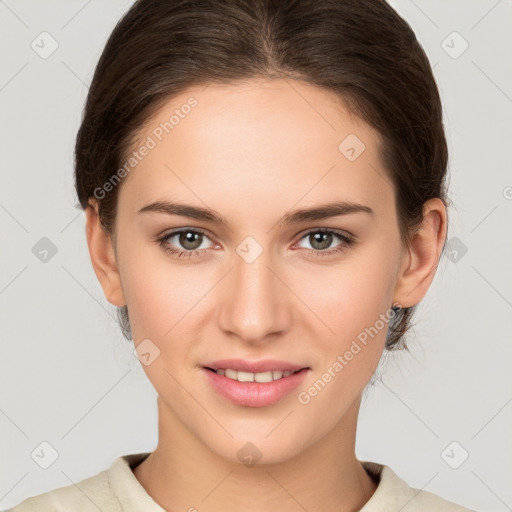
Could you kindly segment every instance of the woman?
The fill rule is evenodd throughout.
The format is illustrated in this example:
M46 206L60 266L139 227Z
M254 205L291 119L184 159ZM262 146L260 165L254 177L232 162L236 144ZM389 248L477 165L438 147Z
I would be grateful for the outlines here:
M27 499L12 510L192 511L277 510L390 511L469 510L433 494L411 488L387 466L355 458L356 427L361 397L385 351L407 348L404 341L414 310L430 287L446 241L447 221L445 179L448 157L439 95L429 63L411 28L382 0L183 0L138 0L116 26L96 67L76 145L76 187L81 207L86 211L86 233L92 263L107 300L119 308L122 331L134 344L143 369L158 393L159 443L153 452L120 456L109 469L78 483Z

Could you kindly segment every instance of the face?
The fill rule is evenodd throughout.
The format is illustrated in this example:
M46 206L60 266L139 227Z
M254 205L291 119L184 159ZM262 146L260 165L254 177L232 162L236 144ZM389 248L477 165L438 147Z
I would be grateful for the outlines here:
M265 463L287 460L338 428L354 410L382 355L403 254L396 215L394 191L378 155L379 134L346 110L340 100L324 90L300 83L277 80L192 88L165 104L145 125L133 150L146 146L120 188L117 216L116 255L123 298L118 305L127 304L135 346L143 343L151 364L142 365L170 421L183 427L201 443L228 460L237 461L239 448L249 441L257 447ZM240 362L221 363L228 358L255 363L273 360L276 372L288 366L302 371L270 383L239 383L204 367L236 367ZM293 212L341 203L357 204L364 207L329 217L293 216ZM214 211L225 223L171 211L170 203ZM269 366L250 367L267 380ZM251 380L252 375L241 372L238 377ZM173 126L165 124L174 113Z

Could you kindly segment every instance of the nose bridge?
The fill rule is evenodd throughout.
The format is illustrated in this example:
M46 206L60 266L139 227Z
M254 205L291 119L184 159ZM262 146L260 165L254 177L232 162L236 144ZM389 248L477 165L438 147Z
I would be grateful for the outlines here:
M234 256L233 269L229 274L228 281L220 306L221 310L221 327L225 330L236 334L246 341L256 341L264 338L285 328L285 299L282 293L282 283L275 277L269 250L266 250L251 237L247 237L237 248Z

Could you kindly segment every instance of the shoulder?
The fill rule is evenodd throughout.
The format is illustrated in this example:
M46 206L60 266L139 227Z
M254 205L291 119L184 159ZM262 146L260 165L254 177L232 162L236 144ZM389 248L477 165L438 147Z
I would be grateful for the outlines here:
M7 512L67 512L71 510L83 512L98 512L98 510L111 511L117 511L121 512L121 508L112 495L109 488L109 483L106 471L102 471L96 475L85 479L77 483L55 489L48 492L27 498L23 501Z
M76 483L28 498L6 512L113 512L137 512L144 510L151 512L166 512L159 505L155 503L138 481L132 472L132 468L149 456L150 451L119 456L109 468Z
M388 466L380 464L374 462L362 461L363 466L371 476L379 479L379 484L375 492L367 503L363 507L360 512L377 512L383 510L396 512L400 511L405 512L476 512L457 504L447 500L431 492L411 487L403 480Z

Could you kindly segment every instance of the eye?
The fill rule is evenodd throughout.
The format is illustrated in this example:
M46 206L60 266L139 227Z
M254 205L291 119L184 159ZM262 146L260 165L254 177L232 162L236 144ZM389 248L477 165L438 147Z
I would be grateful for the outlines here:
M172 231L157 239L164 251L178 258L188 258L205 256L212 248L203 246L205 239L209 239L206 232L198 228L183 228ZM346 250L355 244L355 238L343 232L336 230L324 228L318 228L320 229L310 230L300 240L307 239L313 248L306 251L307 255L318 256L331 256ZM342 242L338 245L331 249L328 249L336 238Z
M206 252L212 249L207 247L202 247L205 238L208 238L205 231L197 228L183 228L171 232L157 239L161 246L166 252L170 253L179 258L189 258L199 256ZM179 250L181 246L184 250ZM175 248L177 245L178 249Z
M340 231L326 228L321 228L308 231L300 240L307 239L313 249L307 251L308 255L319 256L332 256L332 255L346 250L354 245L355 241L354 237L348 235ZM331 249L328 249L337 237L342 242L340 244Z

